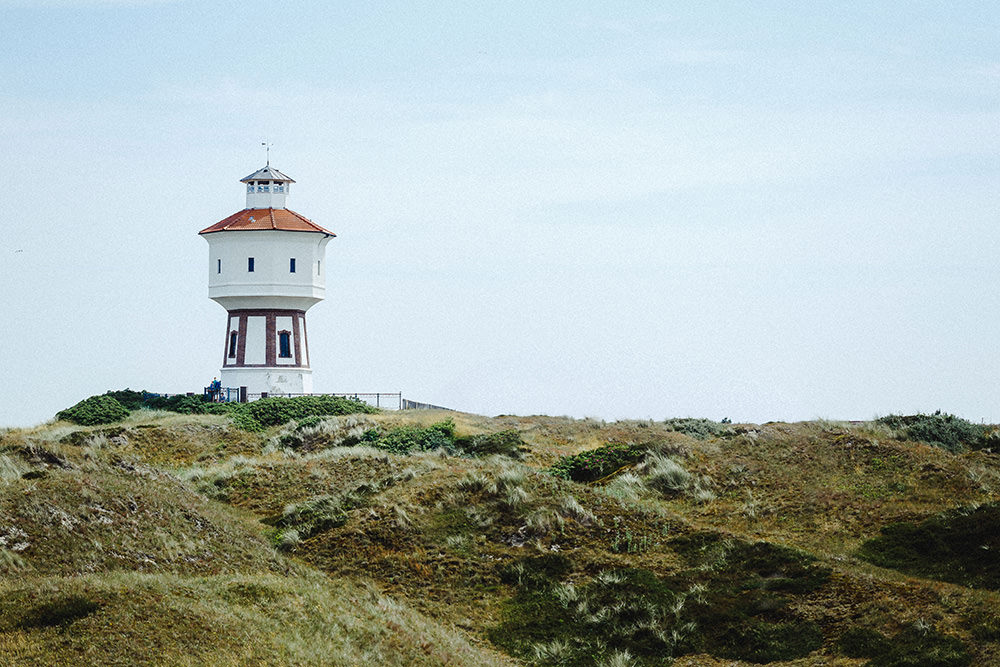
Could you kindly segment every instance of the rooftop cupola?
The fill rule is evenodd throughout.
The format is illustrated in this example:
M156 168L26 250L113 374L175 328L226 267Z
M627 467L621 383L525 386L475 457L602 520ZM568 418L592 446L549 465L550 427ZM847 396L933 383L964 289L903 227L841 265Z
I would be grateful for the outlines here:
M241 179L247 185L246 209L286 208L286 197L289 191L291 183L296 182L268 164L263 168Z

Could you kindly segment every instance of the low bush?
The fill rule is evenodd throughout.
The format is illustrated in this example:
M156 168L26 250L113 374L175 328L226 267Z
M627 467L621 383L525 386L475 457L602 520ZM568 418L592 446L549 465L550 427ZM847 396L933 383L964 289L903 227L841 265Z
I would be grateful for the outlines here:
M724 423L715 422L715 421L703 418L673 418L664 420L664 425L671 430L689 435L697 439L703 440L723 434L731 432L731 428Z
M451 451L454 447L454 422L449 419L423 428L416 426L405 426L393 428L383 432L376 429L371 429L364 434L361 440L361 444L365 444L397 454L407 454L413 451L427 451L442 448Z
M649 449L649 445L639 445L632 443L609 443L601 447L574 455L561 457L548 471L552 475L574 481L592 481L600 479L627 465L635 463L642 459Z
M182 395L162 396L144 391L125 390L107 391L104 395L90 397L74 406L57 414L57 419L65 419L83 425L105 424L121 420L128 416L130 411L144 408L169 411L184 414L216 414L229 415L236 427L249 431L259 431L264 428L307 418L354 414L372 414L380 411L358 399L329 396L271 397L248 403L213 403L204 395Z
M455 438L454 446L463 452L472 456L501 455L519 459L526 448L526 444L516 430L510 429L493 433Z
M182 414L202 414L210 412L216 413L227 411L232 404L223 404L211 403L202 395L179 395L166 396L148 395L142 403L142 407L153 409L165 410Z
M113 398L123 405L127 409L131 411L138 410L145 407L144 401L152 395L145 391L135 391L127 388L123 390L110 390L104 394Z
M83 400L71 407L57 413L56 418L69 421L86 426L113 423L129 417L130 412L122 404L111 396L103 395L97 395Z
M332 396L302 396L298 397L269 397L248 403L240 404L236 412L241 412L263 427L280 425L291 421L316 416L329 416L355 414L373 414L379 412L378 408L373 407L357 399Z
M951 414L945 414L938 411L932 414L900 415L890 415L876 419L876 423L887 426L895 430L900 438L922 442L941 447L952 452L959 452L966 448L979 449L989 446L996 437L991 438L993 429L985 425L973 423Z

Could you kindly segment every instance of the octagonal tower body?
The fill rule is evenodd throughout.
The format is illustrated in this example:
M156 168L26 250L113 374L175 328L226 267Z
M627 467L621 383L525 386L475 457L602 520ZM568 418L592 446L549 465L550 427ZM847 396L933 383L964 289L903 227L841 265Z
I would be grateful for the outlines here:
M246 208L199 232L209 243L209 297L228 310L220 381L224 387L246 387L249 394L279 395L313 393L305 313L325 297L325 246L335 234L284 206L293 180L268 165L241 180L246 186Z

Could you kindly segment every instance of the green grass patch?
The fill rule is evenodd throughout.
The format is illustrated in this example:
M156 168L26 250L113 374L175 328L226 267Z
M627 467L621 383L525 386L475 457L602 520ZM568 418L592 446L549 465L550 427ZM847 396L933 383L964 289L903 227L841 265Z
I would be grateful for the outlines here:
M0 664L62 667L66 665L126 665L133 666L192 665L319 666L334 665L471 665L498 666L505 663L489 652L473 647L459 632L427 618L372 588L344 578L335 580L302 569L296 576L281 576L251 571L246 574L206 577L121 572L103 576L88 575L0 581Z
M869 628L853 628L845 632L837 643L838 650L844 655L855 658L869 658L869 667L966 667L972 664L972 657L961 640L921 625L910 625L891 638Z
M571 569L570 561L558 554L521 560L500 569L501 580L517 587L515 596L504 603L501 623L489 632L490 639L514 655L541 665L599 665L613 659L616 651L627 651L638 665L659 665L669 658L703 652L723 658L763 663L804 657L821 646L824 640L819 626L790 610L795 596L813 591L825 584L830 572L805 553L770 544L722 540L718 535L702 534L671 542L694 567L678 575L663 577L642 568L605 569L585 583L571 583L565 580Z

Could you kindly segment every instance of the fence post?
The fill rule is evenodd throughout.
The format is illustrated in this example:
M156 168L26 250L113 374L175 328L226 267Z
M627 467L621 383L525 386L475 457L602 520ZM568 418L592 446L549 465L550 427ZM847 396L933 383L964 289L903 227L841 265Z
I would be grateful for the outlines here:
M247 390L248 390L247 386L240 386L239 389L239 399L238 399L240 403L247 403Z

